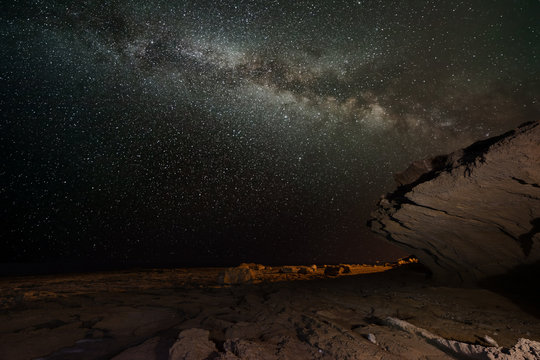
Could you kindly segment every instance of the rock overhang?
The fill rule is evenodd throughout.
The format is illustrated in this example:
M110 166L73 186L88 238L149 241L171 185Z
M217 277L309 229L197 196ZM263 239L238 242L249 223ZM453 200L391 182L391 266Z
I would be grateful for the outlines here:
M473 283L489 277L503 274L518 266L540 262L540 122L529 122L516 129L495 137L477 142L453 153L415 162L405 171L394 176L399 187L393 192L382 197L368 224L372 230L384 236L389 241L406 249L432 270L436 278L463 283Z

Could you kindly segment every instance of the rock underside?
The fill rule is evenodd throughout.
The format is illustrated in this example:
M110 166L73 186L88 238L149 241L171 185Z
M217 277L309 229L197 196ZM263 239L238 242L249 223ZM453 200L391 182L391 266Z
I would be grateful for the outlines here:
M440 279L472 283L492 276L504 274L521 265L528 265L540 262L540 123L533 122L522 125L517 129L496 137L478 142L462 150L446 155L413 163L406 171L395 176L398 187L396 191L382 198L369 223L371 229L411 252Z

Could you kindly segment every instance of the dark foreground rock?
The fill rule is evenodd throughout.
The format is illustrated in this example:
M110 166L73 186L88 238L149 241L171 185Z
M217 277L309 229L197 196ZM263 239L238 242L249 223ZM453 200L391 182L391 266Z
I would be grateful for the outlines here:
M405 248L420 259L437 277L465 282L471 282L506 273L517 266L540 262L540 123L532 122L497 137L478 142L462 150L432 159L415 162L403 173L396 175L397 190L381 199L370 223L372 230L385 236L388 240Z
M358 275L331 277L300 281L280 281L238 286L217 286L216 280L221 269L165 269L154 271L83 274L58 277L0 278L0 305L5 297L14 295L18 302L6 302L0 313L0 359L19 360L37 359L50 360L156 360L199 359L222 360L253 359L290 360L307 359L330 360L507 359L538 359L540 348L540 323L537 318L504 297L487 289L443 287L405 265L389 271ZM270 275L279 278L298 275L282 274L277 270ZM182 280L191 281L182 286ZM193 279L200 280L191 286Z
M179 334L178 339L170 349L169 354L169 360L194 360L205 359L209 357L214 353L218 353L214 343L209 340L210 333L208 330L193 328L195 329L190 329L184 330Z

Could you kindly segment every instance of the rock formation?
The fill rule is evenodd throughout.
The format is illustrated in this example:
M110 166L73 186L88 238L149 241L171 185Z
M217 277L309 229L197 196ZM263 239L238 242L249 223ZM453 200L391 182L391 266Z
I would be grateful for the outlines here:
M395 176L398 187L396 191L382 198L369 223L372 230L385 236L388 240L405 248L420 259L437 277L471 283L495 275L503 274L520 265L531 264L540 261L540 124L532 121L502 135L475 143L466 148L447 155L413 163L407 170Z
M250 283L258 276L258 271L249 268L243 267L237 267L235 268L229 268L224 271L219 275L218 282L221 284L226 284L230 285L237 284L245 284Z
M500 360L536 360L540 354L540 342L530 340L521 337L511 349L500 347L490 336L485 336L490 346L484 346L476 344L471 344L443 338L432 333L426 330L415 326L403 320L391 317L388 317L382 321L386 325L393 327L425 339L431 344L445 352L457 358L471 359Z

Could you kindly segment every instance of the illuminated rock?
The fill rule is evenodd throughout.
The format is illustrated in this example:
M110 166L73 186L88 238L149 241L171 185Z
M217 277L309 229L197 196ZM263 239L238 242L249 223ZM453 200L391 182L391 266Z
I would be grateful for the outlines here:
M464 282L472 282L495 275L503 274L519 265L530 264L540 261L540 127L538 122L532 122L499 136L475 143L465 149L429 160L417 162L395 178L399 186L396 191L382 198L369 223L372 230L383 235L390 241L406 249L419 258L422 263L430 268L436 277Z
M255 279L257 275L257 271L248 268L242 267L237 267L233 268L229 268L224 271L219 275L218 282L221 284L225 284L230 285L251 283Z

